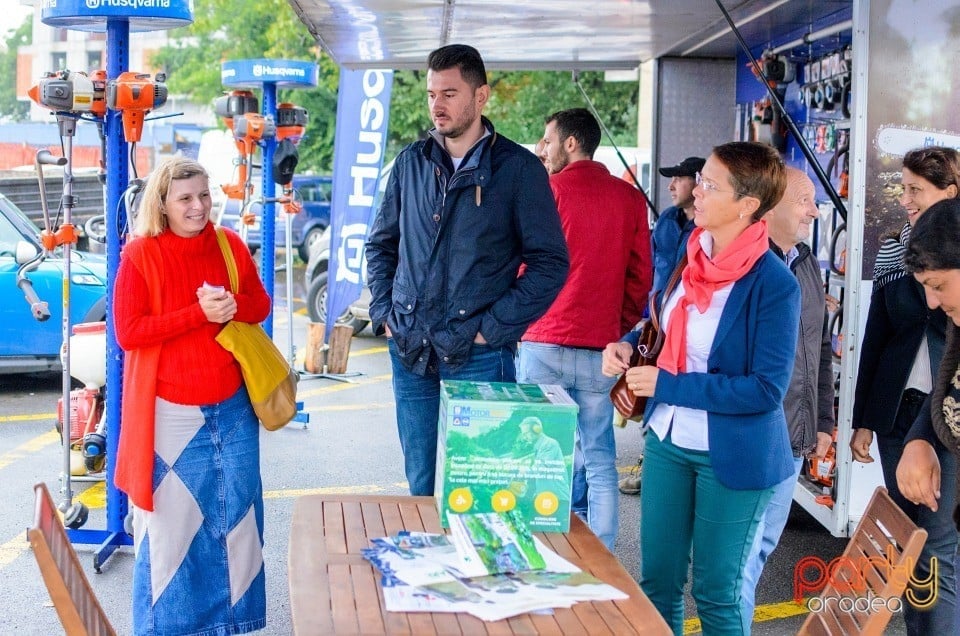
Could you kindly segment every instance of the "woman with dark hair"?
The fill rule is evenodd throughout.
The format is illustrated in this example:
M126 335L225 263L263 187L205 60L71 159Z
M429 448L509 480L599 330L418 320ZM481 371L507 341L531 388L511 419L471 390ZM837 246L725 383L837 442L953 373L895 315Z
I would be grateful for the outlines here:
M666 341L657 366L628 368L636 332L605 348L602 371L609 376L625 372L628 385L637 395L650 397L644 418L647 425L641 510L642 588L677 635L683 633L684 587L693 550L693 594L705 634L749 633L752 617L741 612L742 571L757 528L775 486L793 473L793 457L782 405L792 373L799 329L800 290L795 277L769 248L767 226L761 219L781 198L787 184L784 164L772 146L737 141L716 147L696 177L694 213L696 228L687 242L687 262L677 287L668 297L654 299Z
M892 498L918 526L928 531L928 538L917 564L914 581L929 577L931 558L936 557L938 562L938 588L935 606L919 610L909 603L905 603L905 620L909 636L917 636L934 633L954 633L956 594L955 562L957 547L957 534L949 515L953 505L953 492L948 493L949 501L938 511L915 505L900 493L896 476L905 443L932 385L933 370L937 369L943 351L946 317L940 309L927 309L921 285L908 274L904 260L914 224L937 202L956 198L960 192L960 157L955 150L941 147L929 147L908 152L903 159L901 204L907 212L907 219L898 237L885 240L879 249L874 268L873 291L862 343L852 418L853 433L850 444L854 460L868 463L874 461L870 449L875 432L885 484ZM944 475L952 480L957 470L956 460L941 448L940 462Z
M917 223L910 241L905 259L907 269L923 287L928 307L942 309L950 319L947 325L945 349L927 408L923 408L904 450L904 460L896 473L901 494L909 501L937 510L943 502L941 487L942 468L939 457L944 446L955 456L960 455L960 214L960 200L951 199L934 205ZM946 483L948 493L953 487L954 502L960 481L960 475L954 484ZM944 513L952 513L960 528L960 513L944 505ZM908 456L912 461L907 466Z

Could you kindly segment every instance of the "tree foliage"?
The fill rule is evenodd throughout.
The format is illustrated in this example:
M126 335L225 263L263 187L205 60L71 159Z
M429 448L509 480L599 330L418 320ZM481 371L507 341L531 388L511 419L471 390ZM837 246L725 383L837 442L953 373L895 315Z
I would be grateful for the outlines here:
M309 111L309 121L305 137L300 145L300 168L329 173L332 166L339 72L335 63L317 47L316 42L284 0L196 0L194 4L194 24L171 32L172 44L162 49L154 58L155 65L166 70L170 90L200 103L210 103L225 90L220 81L220 61L256 58L316 60L321 68L317 89L281 91L278 100L293 102ZM586 105L570 74L561 72L489 72L488 77L494 92L485 113L501 133L521 143L535 143L542 135L544 118L553 111ZM402 71L394 74L387 148L387 158L393 156L402 146L423 136L431 126L426 103L426 74L422 71ZM619 145L636 145L637 83L605 83L601 73L582 73L579 80Z
M14 121L21 121L27 118L29 111L29 102L17 100L15 79L17 75L17 50L19 46L31 44L32 38L32 22L33 18L32 14L26 17L19 27L9 32L4 44L5 48L0 51L0 77L11 78L7 81L0 82L0 119L8 118Z

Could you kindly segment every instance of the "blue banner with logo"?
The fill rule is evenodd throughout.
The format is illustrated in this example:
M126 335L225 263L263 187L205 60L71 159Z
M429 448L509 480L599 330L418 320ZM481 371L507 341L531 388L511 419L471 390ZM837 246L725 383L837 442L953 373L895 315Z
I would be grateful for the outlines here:
M330 256L328 274L326 338L328 343L335 321L361 294L366 276L365 242L379 201L377 195L387 135L393 71L379 70L350 70L341 68L340 72L334 156L333 185L331 215Z

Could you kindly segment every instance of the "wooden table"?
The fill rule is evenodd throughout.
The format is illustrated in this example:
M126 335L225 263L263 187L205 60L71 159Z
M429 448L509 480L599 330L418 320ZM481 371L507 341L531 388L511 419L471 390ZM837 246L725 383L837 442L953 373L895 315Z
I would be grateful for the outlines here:
M578 602L572 608L556 608L553 615L526 614L495 622L485 622L469 614L386 612L377 572L360 554L361 549L369 546L369 539L391 535L403 530L442 533L433 497L350 495L310 495L297 498L292 518L288 560L292 620L295 633L306 636L340 634L552 634L566 636L574 634L670 634L670 630L631 576L577 516L572 514L570 532L537 534L547 545L565 559L630 595L625 601Z

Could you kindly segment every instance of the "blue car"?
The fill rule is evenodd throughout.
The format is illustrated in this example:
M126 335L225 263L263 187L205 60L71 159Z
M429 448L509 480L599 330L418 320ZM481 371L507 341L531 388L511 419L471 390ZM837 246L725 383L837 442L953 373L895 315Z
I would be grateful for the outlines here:
M61 371L59 355L62 342L62 257L47 257L28 277L39 299L47 303L50 316L41 322L34 317L22 291L17 285L18 254L22 262L41 252L38 228L19 208L0 193L0 374L51 371ZM71 249L70 324L106 320L106 260L104 256Z
M316 243L330 222L330 206L332 187L332 176L301 175L294 175L293 186L302 202L302 210L293 216L291 245L305 262L309 259L311 246ZM241 232L240 222L241 202L235 199L226 199L219 224ZM262 206L258 203L252 203L249 210L256 215L255 224L246 227L246 242L251 251L255 251L261 247L260 226L262 215ZM275 247L285 247L286 214L281 204L275 204ZM278 186L276 196L282 194Z

